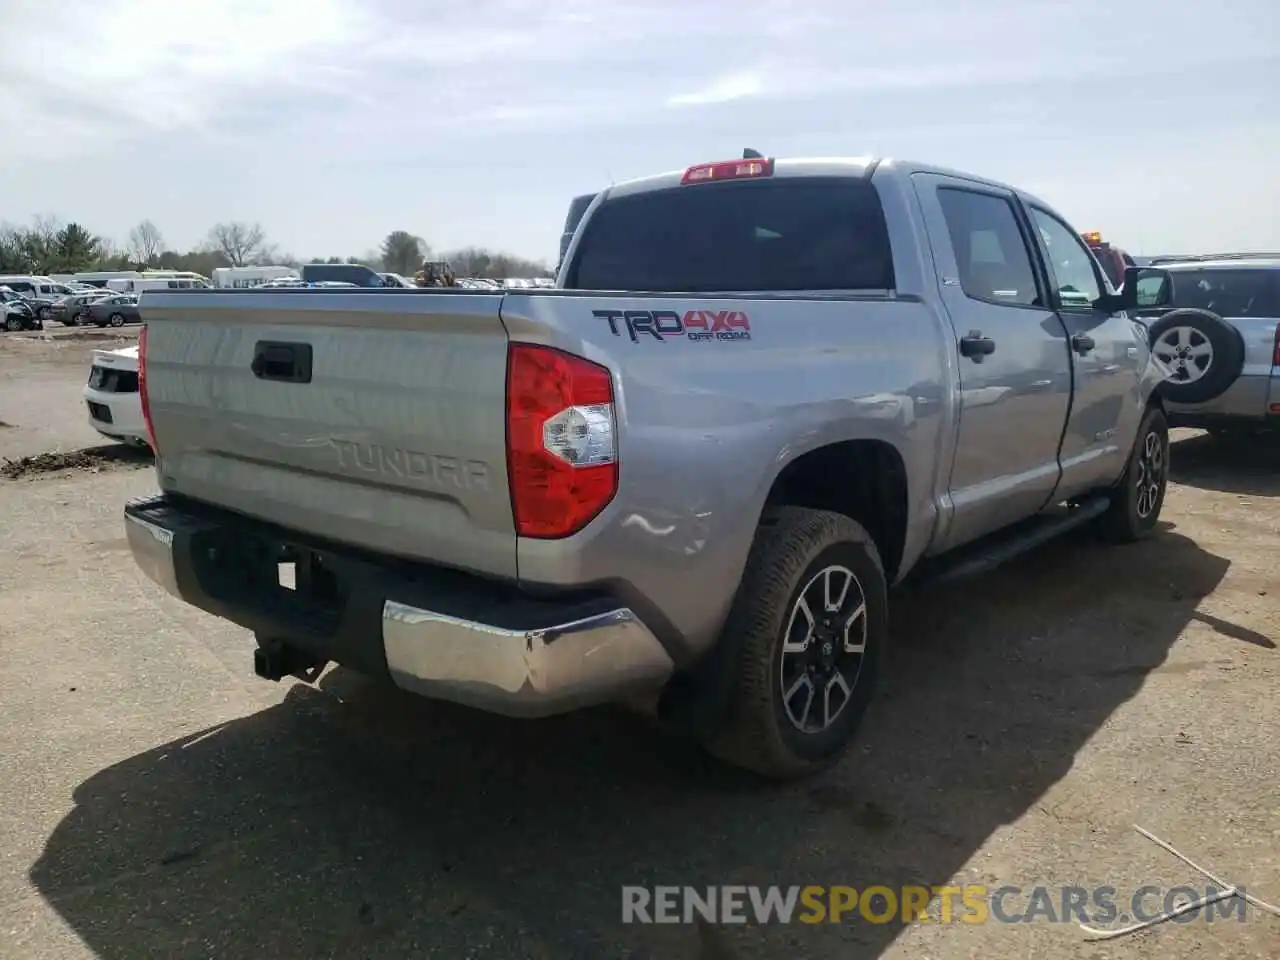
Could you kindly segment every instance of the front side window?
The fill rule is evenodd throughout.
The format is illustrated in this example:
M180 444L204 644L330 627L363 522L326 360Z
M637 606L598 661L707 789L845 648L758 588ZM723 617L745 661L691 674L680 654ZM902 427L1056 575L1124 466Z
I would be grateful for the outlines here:
M1093 309L1091 305L1102 295L1102 286L1096 270L1094 258L1078 234L1054 216L1032 206L1030 215L1042 241L1051 280L1058 292L1061 305L1067 308Z
M1010 201L1000 196L957 188L943 187L937 193L956 260L961 289L971 299L1011 306L1028 306L1037 304L1039 300L1031 258Z

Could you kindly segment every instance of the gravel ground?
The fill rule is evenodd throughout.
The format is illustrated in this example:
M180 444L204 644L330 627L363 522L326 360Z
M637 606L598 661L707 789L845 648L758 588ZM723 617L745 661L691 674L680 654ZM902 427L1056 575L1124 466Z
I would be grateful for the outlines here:
M622 884L942 884L1115 886L1121 906L1139 886L1204 885L1195 872L1132 831L1140 823L1222 877L1280 904L1280 698L1280 583L1275 561L1280 525L1280 444L1224 447L1188 431L1173 445L1176 468L1161 535L1142 545L1109 550L1080 534L977 582L897 597L890 679L848 761L812 783L767 789L712 765L699 753L614 710L523 724L399 695L334 669L315 687L261 682L251 675L251 637L164 595L133 568L119 520L121 501L154 488L152 473L136 454L106 453L80 412L90 341L57 335L47 341L0 335L0 456L15 462L0 478L0 536L9 557L0 596L0 951L3 960L308 957L953 958L1273 958L1280 955L1280 919L1250 913L1245 923L1197 918L1112 942L1090 943L1074 924L866 923L713 927L621 925Z

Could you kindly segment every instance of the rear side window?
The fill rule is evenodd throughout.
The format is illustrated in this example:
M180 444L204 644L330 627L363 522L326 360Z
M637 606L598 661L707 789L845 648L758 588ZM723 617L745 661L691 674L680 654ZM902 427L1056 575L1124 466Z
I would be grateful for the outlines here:
M995 195L954 188L940 188L937 193L955 255L961 288L967 297L981 301L1014 306L1035 305L1039 299L1030 254L1010 201Z
M1261 269L1206 269L1170 271L1173 284L1172 306L1176 308L1198 308L1205 309L1224 317L1280 317L1280 272Z
M878 193L869 182L844 178L785 178L700 184L606 200L587 221L566 285L570 289L664 292L874 290L891 289L894 285L891 250Z

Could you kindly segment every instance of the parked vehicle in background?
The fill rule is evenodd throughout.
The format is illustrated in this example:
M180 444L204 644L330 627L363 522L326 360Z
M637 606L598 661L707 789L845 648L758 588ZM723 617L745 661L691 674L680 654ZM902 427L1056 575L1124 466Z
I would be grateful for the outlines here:
M354 283L335 281L318 281L309 283L299 279L283 278L266 282L253 289L266 290L293 289L342 288L350 289L359 287Z
M140 319L138 306L139 300L137 296L126 294L120 294L102 298L89 304L87 310L89 321L99 327L120 327L128 323L139 323Z
M1118 289L1123 282L1125 268L1136 265L1135 259L1125 251L1103 240L1099 231L1087 231L1082 236L1091 251L1102 267L1113 288Z
M119 293L137 295L150 290L198 289L206 289L210 287L209 282L201 278L187 277L173 277L165 278L145 277L138 279L113 279L106 282L106 289Z
M415 286L426 288L452 288L457 286L457 277L450 263L444 260L424 260L421 266L416 272L413 279Z
M11 290L6 286L0 286L0 327L8 332L16 332L25 330L42 329L44 325L29 300Z
M105 289L111 281L137 280L183 280L190 281L189 286L209 287L210 283L208 278L196 272L159 269L142 271L134 270L84 272L71 275L71 279L78 283ZM131 292L128 287L117 284L115 288L119 292Z
M8 287L12 292L26 299L37 317L43 322L52 319L52 306L59 299L74 292L69 285L55 281L51 277L35 275L0 275L0 286Z
M1170 369L1169 381L1165 389L1171 425L1204 428L1219 436L1280 425L1280 257L1236 255L1217 259L1190 258L1166 261L1156 274L1138 279L1139 314L1149 325L1153 355ZM1172 304L1174 311L1143 306L1153 299Z
M418 284L411 279L399 274L391 272L383 272L378 275L383 279L384 286L392 288L397 288L418 289Z
M162 494L125 507L127 536L140 568L181 599L256 632L259 676L314 678L329 659L419 693L517 716L556 714L593 704L657 694L659 714L699 735L717 755L772 777L801 776L840 756L870 701L888 639L888 586L910 574L967 577L1087 522L1120 542L1155 531L1166 489L1168 444L1160 368L1151 363L1144 330L1130 318L1138 271L1115 293L1077 231L1042 201L999 183L921 165L864 159L776 161L756 158L709 164L609 187L574 234L558 289L388 297L360 291L332 301L324 291L149 293L140 347L144 410Z
M114 279L140 279L142 275L140 271L134 270L124 271L103 271L78 273L73 275L61 275L68 284L80 284L98 289L105 289L108 281Z
M370 287L381 288L385 286L381 275L364 264L341 264L312 263L301 266L300 279L306 283L327 282L349 283L359 287Z
M87 407L90 425L107 438L132 445L145 446L147 441L139 394L138 361L138 347L134 345L116 350L94 350L88 382L81 393Z
M1244 252L1205 254L1162 255L1149 258L1145 265L1154 266L1161 266L1174 263L1216 261L1221 260L1280 260L1280 252L1267 252L1253 251Z
M212 280L214 288L249 288L259 286L270 280L299 278L299 271L291 267L266 265L260 266L214 268Z
M88 318L88 307L93 303L116 294L108 290L91 288L86 292L78 292L63 298L52 305L51 310L51 318L66 326L76 326Z

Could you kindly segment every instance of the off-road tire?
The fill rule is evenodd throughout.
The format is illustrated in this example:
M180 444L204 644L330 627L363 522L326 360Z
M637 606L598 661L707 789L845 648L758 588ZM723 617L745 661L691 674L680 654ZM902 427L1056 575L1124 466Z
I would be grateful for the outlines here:
M717 758L772 779L786 780L806 776L839 759L850 743L875 689L888 633L887 587L882 563L876 545L865 529L851 518L832 512L787 506L768 511L758 527L745 570L720 642L732 645L732 684L727 714L717 733L705 745ZM780 686L785 628L801 592L814 576L835 563L854 573L866 604L866 647L848 700L829 728L816 733L802 733L788 718Z
M1144 413L1122 480L1111 490L1111 500L1107 511L1098 518L1099 529L1106 539L1118 543L1133 542L1146 538L1156 529L1167 490L1170 452L1168 425L1164 414L1159 407L1152 406ZM1140 478L1148 476L1150 471L1148 444L1152 436L1159 447L1161 460L1159 466L1158 491L1145 515L1142 511Z

